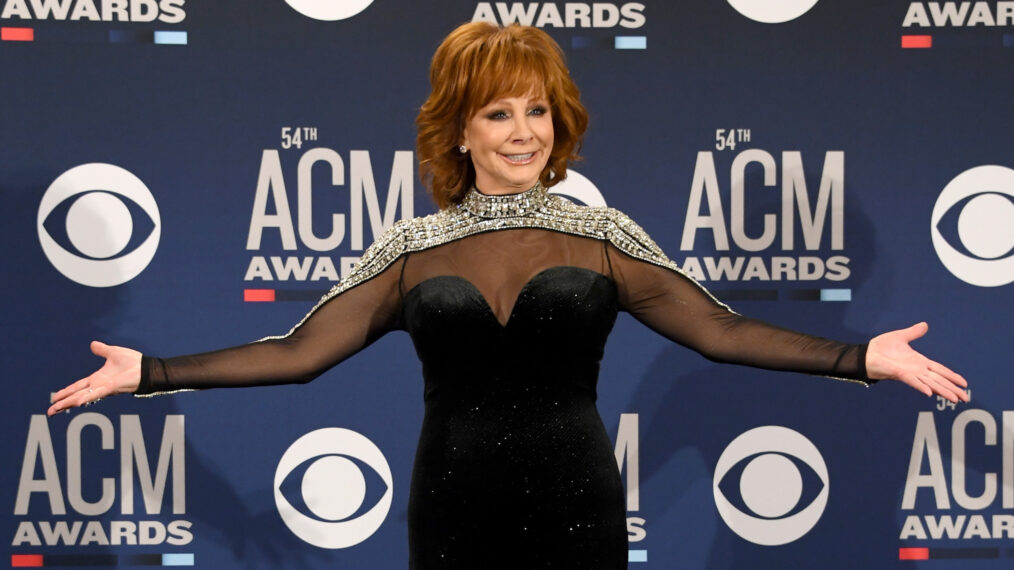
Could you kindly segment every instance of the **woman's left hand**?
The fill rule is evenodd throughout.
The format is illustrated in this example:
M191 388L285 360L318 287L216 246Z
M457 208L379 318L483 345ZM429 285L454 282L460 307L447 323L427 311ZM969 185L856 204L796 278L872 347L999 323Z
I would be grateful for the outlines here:
M888 332L875 337L869 342L866 357L867 376L872 379L888 379L900 381L929 396L936 394L952 402L969 401L969 396L964 390L968 385L965 379L945 366L926 357L912 348L908 343L925 335L928 330L928 323L922 322L908 328Z

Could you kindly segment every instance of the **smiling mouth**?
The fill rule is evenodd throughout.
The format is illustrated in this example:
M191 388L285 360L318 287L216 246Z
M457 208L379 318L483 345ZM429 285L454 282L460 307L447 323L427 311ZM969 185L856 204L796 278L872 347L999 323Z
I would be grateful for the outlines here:
M518 154L501 154L505 159L513 164L520 165L526 164L530 162L536 153L534 152L528 152L530 153Z

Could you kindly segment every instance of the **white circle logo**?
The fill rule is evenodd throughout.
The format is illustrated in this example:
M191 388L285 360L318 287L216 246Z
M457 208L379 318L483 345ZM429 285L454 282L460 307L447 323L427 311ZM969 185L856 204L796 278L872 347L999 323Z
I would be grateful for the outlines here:
M723 521L739 536L755 544L770 546L783 545L799 539L815 526L825 509L829 492L829 481L827 468L819 451L808 439L796 431L780 426L763 426L748 431L740 435L727 446L716 464L713 485L715 503ZM746 466L740 471L738 488L743 504L752 514L746 513L730 501L720 487L727 474L739 464L745 462ZM822 484L820 491L806 507L799 509L804 490L803 477L798 462L814 472Z
M999 165L984 165L967 170L950 181L941 192L933 208L931 219L931 235L934 248L943 265L958 278L970 284L985 287L1003 286L1014 282L1014 181L1014 170ZM957 237L967 252L960 251L949 243L941 231L942 221L958 204L962 204L956 225Z
M602 207L606 206L606 202L600 191L597 188L588 178L573 170L568 169L566 178L560 183L555 185L549 189L549 193L559 195L576 200L585 205L589 206Z
M289 447L279 461L274 478L274 494L276 506L285 524L296 536L315 546L331 549L346 548L363 542L379 528L387 516L393 497L393 480L389 465L380 449L365 436L345 428L323 428L302 436ZM313 460L305 470L299 487L306 507L314 517L302 513L286 499L281 489L283 482L294 469ZM353 460L361 462L376 472L386 485L386 491L376 504L358 516L353 516L361 510L366 496L366 479L361 468Z
M72 168L55 179L43 195L37 215L37 230L43 252L58 271L75 282L92 287L108 287L122 284L132 279L145 269L154 256L160 239L161 225L159 211L153 195L143 182L129 171L115 165L100 163L89 163ZM132 251L119 257L133 237L136 225L124 197L143 210L154 226L147 238ZM67 240L79 253L70 251L58 242L46 227L47 221L56 209L76 195L77 197L65 212L65 228Z
M372 4L373 0L285 0L288 5L300 13L311 18L324 21L334 21L347 19L360 13Z
M797 18L809 11L819 0L781 0L777 1L765 0L728 0L729 4L742 15L753 20L764 23L783 23Z

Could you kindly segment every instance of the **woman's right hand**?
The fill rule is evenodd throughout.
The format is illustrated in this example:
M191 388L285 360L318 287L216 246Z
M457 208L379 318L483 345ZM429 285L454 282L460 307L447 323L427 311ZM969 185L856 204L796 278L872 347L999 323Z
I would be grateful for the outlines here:
M88 376L75 382L53 394L51 407L47 410L47 415L51 416L61 411L95 402L110 395L135 392L139 386L140 378L141 353L135 350L123 347L107 345L98 341L92 341L90 347L95 355L105 358L105 363L100 369Z

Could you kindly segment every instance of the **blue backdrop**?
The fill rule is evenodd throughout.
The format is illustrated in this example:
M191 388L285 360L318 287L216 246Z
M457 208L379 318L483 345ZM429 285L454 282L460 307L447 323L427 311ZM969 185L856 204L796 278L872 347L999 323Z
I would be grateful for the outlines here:
M1014 397L1002 361L1008 356L1014 300L1014 112L1014 10L1010 2L794 1L507 2L374 0L155 1L0 0L0 183L5 269L2 281L3 490L11 566L187 565L211 568L399 568L407 566L406 495L422 408L420 371L407 335L391 334L309 385L182 394L145 400L123 397L46 420L48 394L100 365L87 345L94 338L165 357L237 344L287 331L393 221L435 210L415 174L414 118L428 91L428 60L440 40L458 24L474 19L540 25L560 43L592 117L581 161L561 192L586 203L606 202L636 219L677 262L741 313L852 343L926 319L932 331L915 346L964 374L972 382L972 403L950 406L898 385L861 386L820 378L715 365L621 315L603 361L598 403L627 483L631 567L1000 568L1014 557Z

